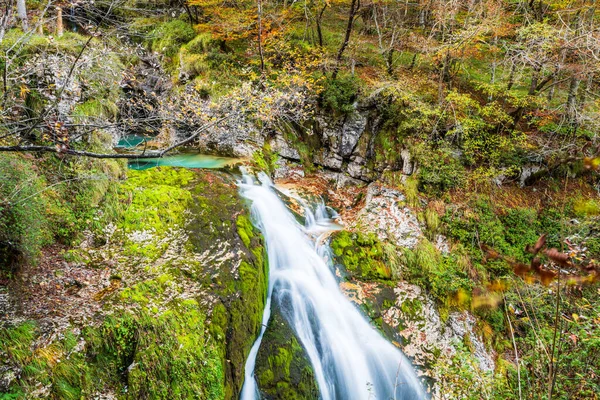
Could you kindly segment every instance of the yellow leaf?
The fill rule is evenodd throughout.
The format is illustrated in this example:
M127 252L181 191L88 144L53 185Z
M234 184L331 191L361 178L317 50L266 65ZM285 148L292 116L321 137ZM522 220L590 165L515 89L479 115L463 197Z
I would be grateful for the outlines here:
M25 97L30 91L30 89L25 85L21 85L20 88L20 96L21 98L25 98Z

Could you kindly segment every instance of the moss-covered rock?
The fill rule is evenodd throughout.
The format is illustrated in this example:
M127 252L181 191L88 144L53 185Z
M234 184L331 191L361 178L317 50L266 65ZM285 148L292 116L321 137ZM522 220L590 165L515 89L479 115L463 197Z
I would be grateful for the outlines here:
M375 280L380 279L387 280L392 278L392 272L390 267L386 262L386 258L385 251L381 243L374 234L365 234L358 232L339 231L334 235L331 243L331 247L338 260L346 269L346 270L352 278L367 280Z
M190 215L186 225L193 251L198 254L203 254L208 251L218 255L219 261L203 265L202 276L210 276L210 281L203 281L218 298L211 311L210 333L218 341L225 372L225 398L236 398L240 391L243 381L245 360L254 341L260 330L262 313L265 303L268 284L268 266L262 238L250 222L249 215L237 194L237 187L231 177L205 172L199 172L204 178L195 180L191 189L192 201L189 209Z
M300 400L319 399L318 387L314 377L311 365L307 355L303 348L296 338L288 323L282 315L279 307L275 304L268 328L265 332L257 358L255 373L260 391L263 399L284 399L289 400L296 399Z
M87 246L65 253L76 263L86 269L89 281L98 280L98 291L83 289L85 301L73 290L74 295L65 292L61 302L77 301L80 307L98 310L84 314L85 318L66 319L51 313L46 318L0 328L0 389L14 398L50 398L73 399L88 398L98 394L129 399L236 399L243 383L243 367L250 348L258 333L266 296L268 268L261 238L250 222L246 208L239 198L233 178L220 173L172 168L155 168L144 171L130 171L129 179L115 188L115 199L102 203L98 209L98 223L104 227L96 230L96 238L86 241ZM39 275L49 286L53 277ZM61 275L58 267L55 276Z

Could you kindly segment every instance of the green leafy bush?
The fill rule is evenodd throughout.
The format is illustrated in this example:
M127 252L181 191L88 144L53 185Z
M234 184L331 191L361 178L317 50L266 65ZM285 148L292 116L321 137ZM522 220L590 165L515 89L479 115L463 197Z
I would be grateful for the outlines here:
M460 256L454 254L446 255L442 255L433 244L426 239L422 239L415 249L404 249L402 258L405 266L403 277L408 281L427 288L432 296L443 304L448 303L450 297L462 290L467 291L471 289L472 283L463 269L460 260L456 259Z
M420 190L429 195L438 197L447 191L454 188L461 187L465 182L466 170L456 155L451 152L449 148L440 148L438 149L428 148L423 144L413 147L413 152L418 163L419 168L417 176L419 181Z
M47 202L42 193L45 186L43 177L39 176L31 162L23 157L16 155L1 154L0 159L0 175L2 179L0 186L0 265L7 266L14 264L21 256L33 261L43 245L48 243L50 239L47 228L46 210Z
M355 109L353 105L357 98L359 91L359 81L356 77L347 75L348 76L341 76L335 79L329 78L324 82L324 89L321 95L320 103L324 108L338 113L345 114L352 112Z
M261 170L266 172L269 174L273 174L277 166L277 161L279 157L277 153L272 151L271 145L266 141L262 149L254 152L252 158L255 165Z

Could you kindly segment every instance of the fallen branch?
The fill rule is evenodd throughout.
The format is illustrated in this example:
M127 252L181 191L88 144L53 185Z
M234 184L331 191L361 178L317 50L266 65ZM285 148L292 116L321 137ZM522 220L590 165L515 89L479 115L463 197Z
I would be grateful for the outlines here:
M223 117L198 129L189 137L162 150L153 152L138 154L127 154L117 153L105 154L67 148L62 148L59 146L49 146L31 145L25 146L21 145L9 146L0 146L0 152L36 152L41 153L46 152L102 159L138 159L161 158L167 153L175 149L191 142L201 133L207 129L219 123L229 117Z

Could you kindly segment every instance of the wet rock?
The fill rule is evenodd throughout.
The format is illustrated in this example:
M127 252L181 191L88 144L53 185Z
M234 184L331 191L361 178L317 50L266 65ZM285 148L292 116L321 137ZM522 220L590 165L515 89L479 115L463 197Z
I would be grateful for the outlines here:
M313 162L317 165L323 166L330 169L338 171L342 169L343 163L342 157L335 153L330 152L326 149L322 149L317 151L316 151L313 157Z
M394 189L388 188L378 183L371 183L368 187L365 205L358 215L354 226L361 226L364 230L375 233L381 241L389 241L400 247L414 248L418 242L423 236L422 230L415 215L404 203L406 199L402 193Z
M330 181L335 182L335 188L339 190L344 188L351 187L359 187L366 184L364 181L353 178L342 172L324 171L320 173L324 178Z
M255 371L257 382L262 398L269 400L282 399L317 399L319 395L318 388L308 356L296 337L288 322L283 316L281 308L275 299L273 306L273 312L268 327L265 332L257 357Z

